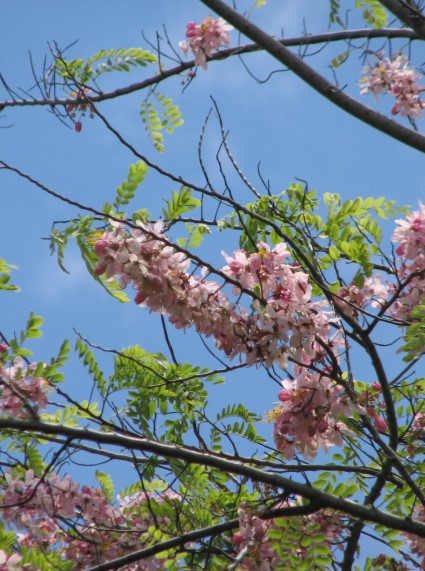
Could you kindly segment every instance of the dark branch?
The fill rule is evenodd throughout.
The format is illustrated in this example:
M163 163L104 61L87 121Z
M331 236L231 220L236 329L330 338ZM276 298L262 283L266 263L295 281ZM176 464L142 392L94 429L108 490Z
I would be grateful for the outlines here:
M389 10L408 26L414 30L422 39L425 39L425 18L416 3L412 0L407 0L406 2L402 2L399 0L380 0L380 3Z
M196 464L216 468L221 471L244 476L252 481L271 485L284 490L288 493L299 495L313 502L321 508L329 508L363 520L383 525L388 528L414 534L425 539L425 525L409 518L398 517L372 507L367 507L322 491L310 485L303 484L277 474L249 466L240 462L238 458L227 455L217 455L206 453L190 447L171 445L146 438L65 426L31 421L21 421L13 419L0 419L0 429L10 429L22 432L61 435L72 440L88 441L122 447L131 450L152 453L164 458L176 458L192 464Z
M353 116L383 132L395 139L422 152L425 152L425 137L417 132L402 125L362 104L331 83L283 45L275 39L220 0L199 0L204 4L221 16L243 34L255 42L309 85L334 104Z
M371 29L345 30L314 35L302 36L280 40L280 44L287 47L293 47L320 44L357 39L389 38L393 39L402 38L413 40L421 40L420 36L410 29L384 28L379 30ZM97 103L130 94L160 83L166 79L180 74L194 67L195 63L193 59L167 70L162 70L158 73L142 81L110 91L91 95L90 102ZM47 98L19 99L17 97L12 100L0 101L0 110L13 107L47 106L51 107L82 104L87 103L87 99L75 97L61 98ZM264 47L254 43L247 45L221 50L209 58L207 58L209 62L219 61L231 57L262 51Z

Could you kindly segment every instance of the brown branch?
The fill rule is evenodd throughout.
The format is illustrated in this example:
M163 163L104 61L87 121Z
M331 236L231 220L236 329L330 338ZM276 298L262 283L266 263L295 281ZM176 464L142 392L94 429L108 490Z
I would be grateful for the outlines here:
M287 39L279 40L280 45L291 47L313 45L358 39L389 38L402 38L412 40L418 40L422 39L417 33L410 29L384 28L379 30L369 29L346 30L313 35L301 36ZM142 81L107 92L90 95L90 102L97 103L116 98L146 89L151 86L156 85L169 78L180 74L196 66L193 59L167 70L162 70L158 73ZM48 98L40 99L17 99L0 101L0 110L15 107L47 106L51 107L83 104L87 103L87 99L78 97ZM258 52L264 49L259 45L255 43L222 50L206 59L210 62L218 61L232 57Z
M409 518L402 518L372 507L368 507L319 490L308 484L303 484L277 474L241 463L237 457L207 453L185 446L172 445L146 438L53 424L43 422L23 421L3 417L0 421L0 429L6 429L43 434L61 435L72 440L88 441L122 447L131 450L151 453L167 459L175 458L188 463L212 467L227 473L237 474L245 477L254 482L269 484L290 494L297 494L309 500L322 508L328 508L339 511L353 517L385 526L391 529L414 534L425 539L425 525Z
M364 105L348 95L335 85L331 83L278 41L241 15L221 0L199 0L231 24L240 32L255 42L273 57L295 73L301 79L331 102L363 122L370 125L393 138L425 154L425 136L400 124Z
M415 31L420 38L425 39L425 18L414 0L406 0L404 3L399 0L380 0L381 4L395 15L404 23Z
M239 519L233 519L226 522L179 535L179 536L147 548L145 548L122 557L85 569L85 571L107 571L111 569L116 569L122 566L141 560L146 559L164 551L178 547L182 547L186 544L206 538L216 536L228 531L231 531L239 527ZM257 515L259 519L267 520L279 517L293 517L303 515L308 515L321 509L312 503L311 505L303 506L294 506L272 510Z

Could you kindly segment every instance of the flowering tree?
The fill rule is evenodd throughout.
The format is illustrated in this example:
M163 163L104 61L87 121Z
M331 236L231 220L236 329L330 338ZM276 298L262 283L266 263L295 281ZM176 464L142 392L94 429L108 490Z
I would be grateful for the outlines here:
M425 568L424 381L420 366L425 348L425 207L420 201L412 210L376 195L349 199L328 191L320 197L304 183L295 182L276 194L258 171L263 191L257 190L233 156L219 104L212 103L221 134L214 167L203 152L206 124L201 130L198 159L202 178L170 173L153 159L184 121L179 105L166 94L168 79L177 76L194 93L200 74L218 74L231 60L260 52L295 74L338 107L397 141L424 153L425 137L420 131L424 105L422 73L414 67L415 47L425 41L425 17L418 2L397 0L364 0L323 3L332 31L280 39L257 26L255 20L275 6L258 0L249 15L242 0L237 10L220 0L199 0L208 11L201 22L188 22L179 44L168 40L145 47L103 50L86 59L73 59L55 46L51 61L35 84L42 96L20 95L2 78L6 92L0 106L6 115L18 107L48 107L61 122L74 127L73 137L84 137L89 117L102 124L134 158L112 201L101 206L64 196L2 158L0 168L76 209L72 220L55 225L50 236L51 247L63 269L67 244L74 239L90 275L110 296L158 316L165 333L154 354L136 344L106 350L77 335L76 350L93 382L89 399L80 399L61 371L71 351L67 340L49 363L34 360L27 343L40 335L41 318L32 313L21 335L14 335L16 324L2 323L0 350L0 425L3 451L0 460L0 570L21 570L202 569L221 570L359 569L398 570ZM145 98L140 111L153 150L142 152L111 124L104 109L106 101L142 92ZM219 407L209 402L226 376L228 381L255 369L259 393L270 385L275 396L267 410L250 410L243 397ZM161 213L128 206L153 172L174 186ZM219 366L198 366L199 355L190 363L178 359L170 338L172 328L200 340ZM150 69L142 81L108 91L101 81L142 68ZM309 66L314 46L334 46L328 74L320 74ZM351 54L359 54L364 61L347 90L337 82ZM2 297L9 296L12 265L0 260ZM377 104L390 99L389 114L382 114L364 103L369 93ZM87 460L107 466L94 476L76 468ZM97 355L107 351L114 355L110 374L100 368ZM217 262L216 242L227 235L222 262ZM120 488L120 472L131 473L131 484ZM367 357L366 367L358 378L358 363Z

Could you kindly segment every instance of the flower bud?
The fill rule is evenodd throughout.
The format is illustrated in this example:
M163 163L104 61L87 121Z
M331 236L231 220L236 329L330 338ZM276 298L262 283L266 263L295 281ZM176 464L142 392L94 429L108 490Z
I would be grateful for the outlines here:
M106 241L102 240L99 240L95 242L94 246L94 250L97 256L100 256L106 253L108 244Z
M382 416L378 416L375 420L374 424L375 428L381 432L386 432L388 427L386 422Z

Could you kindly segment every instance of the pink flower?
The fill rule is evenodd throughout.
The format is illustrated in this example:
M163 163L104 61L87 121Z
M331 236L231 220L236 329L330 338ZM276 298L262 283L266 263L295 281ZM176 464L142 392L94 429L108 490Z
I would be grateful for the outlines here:
M45 409L47 405L47 397L49 389L47 381L41 377L34 377L33 372L36 367L35 363L27 367L21 357L14 359L12 366L8 368L4 368L0 367L0 413L13 418L24 419L30 415L31 411L36 412L40 409Z
M13 554L9 555L6 551L0 549L0 571L22 571L23 567L18 566L22 558L19 554Z
M214 20L211 16L207 16L199 26L193 22L189 22L187 25L186 37L190 40L181 41L179 44L180 49L185 53L192 51L195 57L195 66L200 65L203 69L207 69L207 63L206 58L211 56L213 51L217 50L223 45L230 45L230 38L227 32L234 28L226 24L223 19Z
M330 339L331 313L326 303L311 300L312 290L308 275L302 272L298 266L284 263L289 254L285 244L281 243L273 248L262 242L258 244L257 251L250 253L240 250L232 257L225 255L228 264L220 271L234 281L234 293L239 296L242 290L253 298L250 314L240 303L231 303L219 283L207 279L207 271L201 271L199 275L194 275L190 259L184 254L175 250L162 232L162 225L139 225L139 229L128 231L120 224L115 224L112 232L106 232L95 245L95 250L99 257L95 270L96 275L106 274L107 279L117 278L123 288L131 284L136 291L135 302L153 311L168 315L170 322L179 328L193 326L199 333L215 339L217 346L231 359L237 356L245 356L248 366L263 361L269 366L274 363L286 369L289 353L299 362L311 363L325 358L324 344L337 353L343 341L338 329Z
M382 432L386 432L388 427L386 422L382 416L379 416L375 419L374 424L375 428L379 431Z
M282 404L272 413L275 417L274 436L277 449L281 451L286 459L292 459L297 450L309 459L314 459L319 449L327 451L328 447L336 445L340 446L343 442L342 434L353 435L343 422L337 421L337 415L343 415L348 418L352 417L352 412L357 409L344 394L342 387L332 383L328 377L317 374L311 374L304 371L293 381L282 381L283 389L279 394L279 399Z
M391 293L398 293L397 299L388 310L392 316L408 323L412 323L411 311L419 304L420 304L425 296L425 207L419 200L419 210L413 212L406 220L400 219L396 220L397 226L392 236L391 240L399 245L396 250L396 254L400 257L400 265L397 271L397 276L400 283L407 282L407 284L398 292L398 285L391 286Z
M376 99L377 94L388 93L395 97L396 101L392 108L391 112L394 116L399 113L405 117L413 118L422 116L422 112L425 106L425 102L420 99L421 93L425 88L425 86L418 85L417 81L423 78L422 74L417 74L414 68L410 68L408 60L406 56L400 54L393 57L391 60L384 58L384 52L380 52L375 56L373 67L367 66L363 69L364 77L359 81L363 86L360 94L372 93Z
M121 498L113 506L107 499L101 489L87 486L81 487L68 476L61 479L56 475L44 475L42 480L35 475L33 470L28 470L23 480L14 479L10 473L5 474L5 484L0 491L2 518L9 525L21 530L17 540L22 547L43 549L52 548L66 560L73 561L75 565L75 571L120 557L139 549L144 542L149 541L149 529L160 529L167 532L169 526L169 504L182 501L180 496L169 490L160 496L142 492ZM20 562L19 556L10 556L0 549L0 571L22 571L15 566ZM163 569L164 561L149 557L136 569L147 571ZM122 568L126 571L133 571L137 568L131 566ZM77 533L68 533L71 529Z

